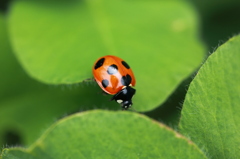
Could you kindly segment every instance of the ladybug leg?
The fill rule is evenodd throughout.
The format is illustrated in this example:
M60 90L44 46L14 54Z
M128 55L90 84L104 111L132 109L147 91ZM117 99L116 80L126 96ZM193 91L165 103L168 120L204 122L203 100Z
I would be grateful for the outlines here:
M118 93L113 96L110 100L110 101L115 100L116 100L116 98L121 92L120 90Z
M122 107L122 111L128 110Z
M102 90L102 93L101 91L102 95L107 96L109 94L107 93L106 92Z
M97 91L97 94L101 94L101 95L105 96L109 95L107 93L103 91L99 91L98 93Z
M137 112L133 107L130 107L130 109L127 109L133 112Z
M115 98L116 94L109 100L111 101L115 100Z

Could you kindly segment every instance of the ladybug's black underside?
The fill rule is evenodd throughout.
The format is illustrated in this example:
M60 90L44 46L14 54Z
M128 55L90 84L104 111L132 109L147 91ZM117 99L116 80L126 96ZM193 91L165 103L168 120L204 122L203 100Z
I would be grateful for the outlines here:
M136 91L135 89L130 86L127 86L125 87L111 98L111 100L115 100L116 102L120 103L123 109L126 110L132 105L132 98Z

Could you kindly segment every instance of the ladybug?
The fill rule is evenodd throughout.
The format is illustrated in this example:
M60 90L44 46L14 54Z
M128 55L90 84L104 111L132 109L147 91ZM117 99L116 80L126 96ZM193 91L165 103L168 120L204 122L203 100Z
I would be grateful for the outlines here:
M125 61L118 57L111 55L108 55L101 57L95 62L93 67L92 69L94 77L96 81L103 91L109 94L114 95L110 100L114 100L122 106L123 110L127 110L133 103L132 102L132 98L136 91L132 86L135 86L136 82L134 75L130 67Z

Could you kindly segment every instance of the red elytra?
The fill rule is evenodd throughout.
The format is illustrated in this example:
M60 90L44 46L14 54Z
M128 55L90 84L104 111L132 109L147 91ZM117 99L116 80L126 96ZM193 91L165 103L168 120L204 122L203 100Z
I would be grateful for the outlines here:
M110 100L114 100L116 101L122 105L123 109L127 109L132 105L132 101L131 100L136 91L132 86L135 86L136 82L133 72L129 65L122 59L118 57L112 55L109 55L101 57L94 63L93 69L92 69L94 77L96 81L103 91L104 91L109 94L114 95L112 99Z

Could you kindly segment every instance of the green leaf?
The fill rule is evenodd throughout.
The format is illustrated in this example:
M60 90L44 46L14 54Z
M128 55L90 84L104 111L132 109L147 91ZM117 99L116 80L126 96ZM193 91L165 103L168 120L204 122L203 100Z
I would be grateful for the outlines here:
M81 85L63 86L49 86L41 84L28 77L22 69L13 55L9 41L4 17L0 14L0 74L2 75L0 79L0 146L7 145L11 145L15 143L9 134L13 135L17 138L17 142L25 145L29 145L39 137L43 130L51 124L57 119L63 116L74 112L98 108L106 108L114 110L115 109L121 109L117 103L109 101L110 97L102 95L100 89L96 84L90 83L82 83Z
M240 21L238 21L238 18L240 2L239 0L220 0L222 1L216 0L205 1L199 0L191 0L191 1L196 7L196 9L201 17L201 37L203 37L203 39L208 48L208 50L212 51L214 47L215 48L230 38L228 37L231 36L235 33L239 33L240 23Z
M31 89L32 83L29 79L21 68L14 56L10 45L7 30L5 17L0 13L0 76L1 74L0 83L0 102L1 102L5 99L18 94L22 92L23 89L27 91ZM0 103L0 106L1 108L1 104Z
M54 84L78 83L87 78L92 77L91 69L95 60L101 56L109 54L117 55L124 59L129 63L135 74L137 82L136 86L137 92L133 102L136 110L141 111L151 110L163 102L168 97L181 81L197 68L202 60L204 49L197 37L197 25L198 19L192 7L184 1L117 1L103 0L91 1L89 0L81 1L76 0L71 2L59 1L13 1L11 11L9 18L9 28L11 35L11 40L16 54L22 65L29 75L42 82Z
M21 95L15 96L10 100L9 99L4 101L0 102L1 109L0 110L0 145L6 144L10 144L6 138L8 133L13 133L19 136L23 145L29 145L38 138L42 131L59 118L74 112L83 111L96 108L101 109L121 110L120 106L115 102L109 102L109 96L98 95L98 93L95 93L101 90L95 85L83 85L78 88L74 88L70 89L65 87L65 89L59 88L54 88L42 87L42 90L34 92L34 91L28 92L30 93L25 92ZM98 96L95 99L99 102L97 106L95 101L90 99L92 95ZM83 90L81 93L80 89Z
M110 97L102 95L100 89L96 84L90 83L83 83L79 85L65 86L49 86L38 83L27 76L13 55L9 41L4 16L0 15L0 74L2 75L0 79L0 146L11 145L19 144L26 145L32 144L40 135L44 129L54 122L57 119L65 115L75 112L97 108L110 109L121 109L117 103L109 101ZM10 135L16 136L15 140L11 138L14 138Z
M1 13L0 16L0 72L1 76L0 81L0 146L12 143L6 142L7 135L10 131L18 129L18 127L11 125L9 121L12 121L17 120L14 122L19 122L16 117L21 115L25 117L28 109L24 110L26 112L23 114L19 114L18 110L13 109L6 104L6 102L10 101L14 101L19 95L23 94L24 91L29 92L30 90L34 90L34 91L38 90L38 87L32 87L34 82L26 76L26 75L17 62L12 52L8 37L5 18ZM13 111L12 112L6 111L4 111L8 109ZM16 103L16 105L14 106L16 106L20 103ZM15 131L14 134L16 134Z
M205 148L207 152L213 158L240 158L240 135L239 131L240 125L240 118L239 114L240 110L240 87L239 83L240 79L240 36L236 36L218 48L207 60L201 68L192 82L185 99L180 124L180 132L188 136L196 143L201 147Z
M107 158L163 158L187 158L197 158L201 159L206 157L193 143L169 128L142 115L125 111L123 112L119 112L101 111L98 110L75 114L61 120L52 126L30 147L26 149L16 148L7 148L2 151L2 159L15 158L17 159L24 158L38 159L43 158L47 159L54 158Z

